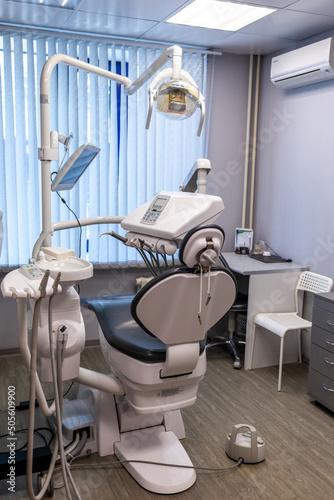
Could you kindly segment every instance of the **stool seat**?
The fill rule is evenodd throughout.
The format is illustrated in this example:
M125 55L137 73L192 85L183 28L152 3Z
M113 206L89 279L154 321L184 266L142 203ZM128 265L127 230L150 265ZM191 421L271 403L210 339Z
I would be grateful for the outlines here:
M238 291L237 296L233 304L230 309L230 311L237 312L245 311L247 310L248 302L248 295L244 293Z

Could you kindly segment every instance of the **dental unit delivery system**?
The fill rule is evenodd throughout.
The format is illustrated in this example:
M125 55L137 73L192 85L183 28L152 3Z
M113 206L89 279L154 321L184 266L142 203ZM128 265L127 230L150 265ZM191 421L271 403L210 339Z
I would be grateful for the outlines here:
M27 457L27 487L30 500L42 498L49 486L56 461L61 461L67 498L71 499L70 486L74 489L76 497L80 498L67 463L64 444L81 456L96 451L102 456L115 453L119 459L127 461L126 468L144 488L154 492L172 494L188 489L196 479L191 462L178 440L185 436L180 409L194 403L199 382L203 378L206 366L204 344L206 331L226 313L234 301L236 290L234 278L228 271L214 267L224 241L224 231L212 224L223 211L224 205L219 197L205 194L206 175L210 170L209 160L196 160L196 170L198 193L180 192L160 192L154 198L125 217L100 217L79 220L81 225L120 223L127 232L123 238L116 235L124 244L137 248L154 276L158 274L154 266L160 267L159 256L165 261L167 270L155 278L138 297L129 296L120 302L115 298L103 299L96 312L95 301L87 302L86 307L91 308L106 327L100 335L102 350L110 366L111 376L80 367L80 356L85 344L85 330L79 297L74 285L93 276L93 264L77 257L72 250L50 246L53 231L77 226L77 221L51 223L50 162L58 158L58 133L49 133L49 84L51 71L60 61L120 82L130 95L159 68L169 57L173 56L173 70L163 72L163 77L184 78L180 63L180 48L171 47L133 85L128 79L63 55L52 56L45 64L41 79L41 122L42 138L39 156L42 163L42 191L43 227L41 235L34 246L31 263L6 275L1 285L2 296L17 300L21 354L30 370L30 402L37 398L40 408L57 430L49 472L38 495L34 495L31 478L33 446L34 404L29 405L29 437ZM137 329L141 346L122 345L126 335L117 336L120 327L107 326L115 315L109 306L117 306L116 317L122 318L121 324ZM77 401L62 402L62 382L66 380L75 380L81 384ZM165 467L155 476L149 467L127 463L142 459L179 464L179 468ZM53 382L56 401L49 407L40 382ZM29 346L28 337L27 300L35 304ZM178 104L180 90L177 86L176 102L171 91L169 97L172 112L184 111L184 104ZM174 256L178 250L182 266L174 270L168 270L167 256ZM200 95L197 106L201 107L203 122L204 102ZM133 439L142 445L133 447ZM153 430L145 431L149 420L149 427Z

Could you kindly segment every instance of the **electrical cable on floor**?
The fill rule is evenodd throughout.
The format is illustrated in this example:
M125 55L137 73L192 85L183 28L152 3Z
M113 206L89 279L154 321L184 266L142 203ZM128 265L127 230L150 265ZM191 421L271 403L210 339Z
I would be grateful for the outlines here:
M178 464L173 464L141 460L127 460L115 462L108 463L88 464L72 465L72 461L70 467L73 468L86 468L90 469L101 468L112 468L116 466L125 464L130 463L138 463L152 465L158 465L168 467L191 469L199 471L216 472L222 472L222 473L231 471L239 467L244 461L244 459L240 457L236 464L232 466L224 468L209 467L193 466ZM77 458L82 458L81 456Z
M115 462L104 463L94 464L87 464L73 465L74 460L79 459L84 457L77 456L72 458L68 463L70 469L102 469L100 468L110 469L130 463L138 463L142 464L155 465L167 467L173 467L177 468L192 469L198 471L209 472L228 473L234 470L240 466L244 461L244 458L239 458L238 462L232 466L224 468L209 467L191 466L179 464L173 464L156 462L152 461L138 460L123 460ZM54 484L54 489L60 489L64 487L64 483L57 484L59 485ZM57 466L53 472L60 472L61 468Z
M40 437L44 442L46 446L50 446L51 443L55 435L52 429L47 427L42 427L40 428L34 429L34 434ZM51 437L48 442L45 436L40 432L45 430L51 432ZM27 447L27 440L24 445L23 445L19 448L15 449L15 453L23 450ZM19 429L15 431L15 435L21 433L26 432L30 429L25 428L27 429ZM10 434L3 434L5 435L0 435L0 439L10 436ZM0 456L1 454L3 452L0 452Z

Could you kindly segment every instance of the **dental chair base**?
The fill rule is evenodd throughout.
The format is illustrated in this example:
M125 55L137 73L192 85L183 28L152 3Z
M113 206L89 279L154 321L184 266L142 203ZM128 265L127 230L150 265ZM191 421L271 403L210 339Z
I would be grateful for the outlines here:
M185 490L191 487L196 480L196 473L192 467L193 465L181 443L172 431L168 431L161 425L149 430L143 441L143 434L144 430L133 431L122 434L120 443L116 443L115 448L115 452L120 461L129 460L131 461L123 465L140 485L151 492L163 494L174 494ZM154 462L162 464L175 464L185 467L169 467L166 465L160 465L144 463L136 463L134 460Z
M197 364L192 373L175 377L161 378L160 374L164 370L165 363L145 363L130 357L110 346L100 330L100 346L105 358L112 368L115 375L121 379L126 391L129 403L136 414L145 414L150 415L153 413L170 411L187 407L195 403L197 396L198 387L206 372L206 357L204 352L199 356Z
M195 269L183 267L172 271L168 271L148 282L135 296L92 297L81 299L82 305L94 311L99 322L101 349L112 372L123 384L124 393L113 400L105 393L96 396L94 414L99 455L115 453L124 466L140 485L154 493L169 494L181 492L189 488L196 481L196 475L188 456L179 440L185 437L180 409L191 405L196 401L198 386L206 371L205 343L207 330L226 313L234 302L236 291L234 278L227 270L213 268L210 273L198 273ZM158 462L165 465L138 463L140 461ZM108 438L108 429L112 430L112 437ZM180 301L180 296L188 298L185 302ZM119 430L119 440L114 439ZM88 404L93 400L88 397Z
M125 396L118 396L84 386L79 386L78 399L73 401L64 401L63 414L63 434L65 444L70 443L74 438L75 431L87 430L89 437L80 455L85 456L98 451L100 457L115 454L120 461L130 461L123 464L126 469L142 487L152 492L162 494L172 494L181 492L192 486L196 479L196 475L189 457L179 440L185 438L185 432L181 412L177 410L161 413L136 415ZM168 467L168 464L176 464L190 468ZM135 461L155 462L167 465L157 465L150 463L139 463ZM49 421L54 427L54 416Z

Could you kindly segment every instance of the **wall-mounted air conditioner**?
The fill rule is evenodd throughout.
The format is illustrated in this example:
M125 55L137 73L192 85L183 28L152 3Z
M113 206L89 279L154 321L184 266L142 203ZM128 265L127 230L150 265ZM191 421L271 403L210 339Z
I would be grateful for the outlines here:
M334 78L334 38L332 37L286 53L273 58L271 64L271 81L276 85L285 89L289 89L323 81Z

